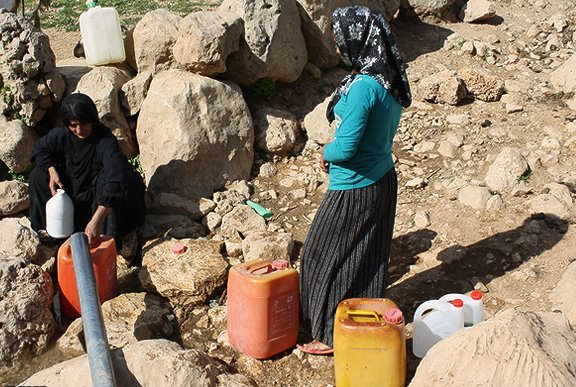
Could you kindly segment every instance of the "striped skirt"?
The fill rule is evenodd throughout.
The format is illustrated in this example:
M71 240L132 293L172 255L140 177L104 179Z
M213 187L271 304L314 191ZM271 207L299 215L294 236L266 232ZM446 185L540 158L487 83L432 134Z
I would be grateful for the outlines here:
M301 312L302 325L309 328L311 336L329 346L333 345L334 316L339 302L349 298L384 298L388 262L394 224L397 194L397 174L392 168L386 175L373 185L351 190L328 190L316 214L305 242L301 259L300 274Z

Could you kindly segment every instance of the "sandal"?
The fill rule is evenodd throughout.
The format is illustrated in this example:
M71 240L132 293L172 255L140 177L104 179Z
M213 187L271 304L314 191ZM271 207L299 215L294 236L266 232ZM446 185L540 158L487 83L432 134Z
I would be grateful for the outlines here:
M317 340L313 340L312 342L305 344L297 344L297 348L303 352L315 355L329 355L334 353L334 349L330 347Z

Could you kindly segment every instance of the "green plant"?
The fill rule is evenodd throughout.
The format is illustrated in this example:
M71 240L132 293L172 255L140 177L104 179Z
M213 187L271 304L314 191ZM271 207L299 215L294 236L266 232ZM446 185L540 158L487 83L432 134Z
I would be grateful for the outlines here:
M27 176L23 173L18 173L10 170L9 172L8 170L8 174L10 178L10 179L7 180L13 180L23 182L27 182Z
M269 78L262 78L249 87L248 91L251 97L258 99L268 100L276 96L277 92L275 81Z
M136 156L129 159L128 160L129 164L141 175L144 176L143 167L142 169L141 163L139 157L139 155L136 155Z

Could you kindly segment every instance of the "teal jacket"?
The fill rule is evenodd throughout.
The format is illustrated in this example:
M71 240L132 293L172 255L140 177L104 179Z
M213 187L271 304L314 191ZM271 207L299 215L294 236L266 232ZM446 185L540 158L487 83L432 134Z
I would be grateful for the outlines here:
M344 92L334 108L335 117L337 125L334 140L324 147L324 159L330 163L329 172L330 179L329 190L345 190L363 187L373 184L386 174L393 167L392 150L393 139L396 133L402 111L402 107L394 98L390 92L370 76L362 74L356 76Z

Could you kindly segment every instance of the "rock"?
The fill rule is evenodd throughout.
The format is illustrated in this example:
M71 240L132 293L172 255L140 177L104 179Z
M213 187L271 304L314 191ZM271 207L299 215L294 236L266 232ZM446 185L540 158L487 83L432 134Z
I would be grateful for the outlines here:
M29 126L35 126L63 95L65 87L64 81L56 68L54 54L51 48L48 36L35 27L25 18L14 13L4 11L0 13L0 36L2 36L2 45L0 45L0 86L2 90L0 98L0 114L12 119L17 119Z
M214 212L210 212L212 213L207 214L205 218L203 220L203 225L208 228L211 232L215 232L216 228L220 226L222 221L222 217L218 214Z
M206 232L201 224L184 215L176 214L160 215L146 214L144 223L139 232L142 239L147 240L164 236L171 236L175 238L197 238L203 236L205 236Z
M40 242L36 232L32 230L29 218L23 217L21 218L6 218L0 219L0 235L3 235L0 239L0 261L4 259L25 259L33 263L37 255Z
M508 147L504 147L498 155L495 160L490 166L485 179L487 186L493 190L500 192L507 191L513 188L518 183L519 179L529 171L529 167L527 162L518 149Z
M0 217L3 217L16 214L29 208L28 185L22 182L13 180L14 181L0 181Z
M248 205L240 204L234 207L231 211L225 214L222 218L222 222L220 231L222 235L231 238L235 237L236 233L238 232L242 235L247 236L250 232L261 231L266 231L266 221L251 208Z
M120 95L120 98L122 106L129 116L135 115L139 112L152 80L152 72L144 71L139 73L132 79L122 85L122 91Z
M414 219L414 223L417 228L423 228L427 227L431 225L430 216L428 212L426 211L419 211L415 214Z
M120 94L123 85L130 80L131 76L127 70L115 67L101 66L93 68L91 71L81 77L74 91L86 94L92 98L96 105L101 122L110 129L117 139L124 154L128 157L132 157L136 155L137 151L134 140L120 103Z
M500 100L505 90L505 83L501 80L484 72L471 69L462 69L458 71L458 75L463 79L469 93L476 99L488 102L494 102Z
M158 340L146 340L130 344L123 348L111 351L111 357L117 386L130 386L134 385L164 387L180 387L189 386L192 380L194 385L199 387L220 386L255 387L255 383L243 375L231 374L221 362L208 356L203 352L193 349L184 350L178 343L160 339ZM67 387L88 387L92 386L88 359L85 355L52 366L35 374L22 383L26 385L41 385Z
M451 105L456 105L462 101L467 95L467 91L466 86L462 78L461 79L455 71L446 70L437 73L421 80L418 86L418 91L424 100L434 103L441 103Z
M257 231L248 234L242 242L242 248L244 259L244 261L248 261L258 259L279 259L290 260L290 257L294 244L292 235L287 233L277 233L265 231Z
M570 190L566 185L558 183L550 183L545 185L545 188L549 190L549 193L554 196L568 207L568 208L572 206L573 202Z
M50 310L53 296L53 289L51 277L37 265L31 264L22 259L0 259L0 314L1 318L0 331L0 376L6 371L21 369L33 356L37 356L45 351L56 328L55 321Z
M503 209L505 205L500 195L492 195L488 200L486 204L486 210L493 212L499 211L499 210Z
M203 198L196 200L185 199L175 194L167 193L159 193L152 201L148 208L151 213L158 214L179 214L184 215L195 221L199 221L203 217L212 211L216 207L216 203L209 199Z
M438 146L437 150L439 154L445 157L452 158L456 158L458 155L458 147L451 142L447 141L441 141Z
M334 125L330 125L326 116L326 110L331 97L327 97L322 103L318 105L309 113L305 117L303 127L307 134L309 139L314 141L319 144L323 145L332 141L335 131L335 121Z
M239 50L230 54L226 63L227 70L226 75L236 82L242 85L250 85L260 79L266 78L289 83L296 81L300 76L308 60L308 56L304 39L301 28L300 13L295 1L283 0L271 0L264 6L256 6L255 0L223 0L218 9L218 12L229 12L242 18L244 22L245 37L241 40Z
M567 93L571 92L576 91L576 54L574 54L559 67L550 74L550 82L555 89Z
M142 105L138 120L138 138L140 149L140 159L146 178L149 192L153 196L161 192L173 193L185 198L196 199L202 197L210 197L213 192L223 187L226 182L249 178L253 160L253 148L254 134L251 116L240 89L236 85L178 70L170 70L161 73L154 77L145 100Z
M549 299L553 307L559 309L568 319L573 327L576 326L576 305L574 302L574 294L576 294L576 262L572 262L563 273L561 278L551 293Z
M179 36L173 48L174 59L183 67L192 72L207 76L212 76L226 71L225 61L231 53L238 50L240 37L244 30L243 20L236 15L224 12L206 11L192 12L182 19L178 26Z
M488 20L492 18L496 15L496 9L495 5L491 2L486 0L468 0L461 9L459 16L462 21L469 23L479 22Z
M567 386L573 384L576 367L576 353L572 350L576 344L576 335L563 314L540 312L521 312L510 309L489 320L472 327L460 330L433 346L420 363L410 386L442 387L480 385L508 385L512 379L515 384L523 386L563 385Z
M127 293L103 303L101 308L108 342L111 349L124 347L129 344L144 340L164 338L171 339L177 330L169 316L172 316L172 310L166 299L150 293ZM79 356L85 353L85 342L82 318L78 318L72 322L64 334L58 340L57 344L59 349L68 356Z
M266 162L260 166L259 175L259 176L268 178L272 177L276 175L278 171L278 167L272 162Z
M477 209L486 209L488 202L492 196L488 188L484 187L476 186L472 185L468 185L461 189L458 196L458 200L463 204L471 207Z
M542 194L534 197L527 201L526 203L531 214L536 214L540 213L551 214L555 215L561 218L567 218L570 214L569 208L565 204L559 200L552 194Z
M0 160L4 162L9 169L14 172L19 173L25 172L30 166L29 156L33 148L38 140L38 136L34 130L19 120L14 120L10 121L5 118L4 115L0 114L0 128L2 128L0 132Z
M261 150L272 155L285 156L292 150L299 135L299 130L296 118L292 113L272 108L266 107L256 111L253 118L255 133L256 146Z
M213 294L215 290L225 285L228 265L221 253L222 243L218 241L164 238L150 243L144 246L142 266L139 275L143 287L150 291L156 292L169 299L173 306L177 304L185 308L205 304ZM184 252L176 255L171 249L177 242L182 244L187 248Z
M0 0L0 8L6 9L7 11L12 12L16 12L17 9L19 4L19 0Z
M406 0L403 4L407 3L417 15L422 16L440 16L445 15L449 17L453 14L450 9L455 2L455 0Z
M156 10L146 13L135 26L132 35L134 46L134 52L138 73L147 71L156 74L173 66L174 59L172 52L172 48L178 39L179 35L178 26L182 18L165 9L156 9Z

